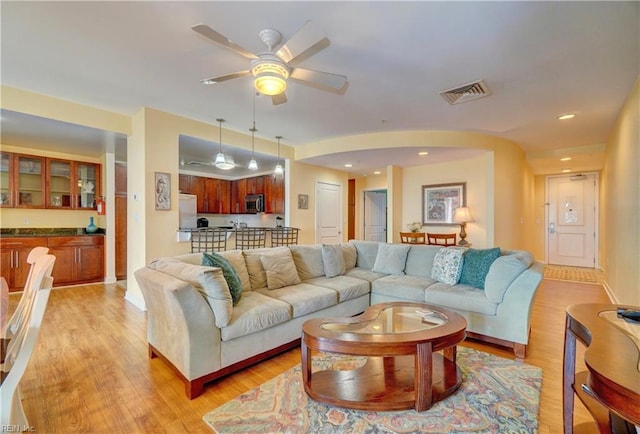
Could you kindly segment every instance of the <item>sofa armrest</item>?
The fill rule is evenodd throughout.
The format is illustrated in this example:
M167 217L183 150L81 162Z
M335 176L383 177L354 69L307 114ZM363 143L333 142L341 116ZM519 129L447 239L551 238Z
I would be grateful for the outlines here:
M533 307L533 301L538 288L543 277L544 267L542 263L535 262L527 269L523 272L510 284L505 293L502 303L499 304L497 310L497 316L502 317L501 324L510 326L507 331L510 336L504 338L517 343L527 344L531 321L531 315Z
M204 298L196 289L187 282L161 272L146 267L135 271L134 275L141 289L147 308L147 341L188 380L192 380L220 369L220 330L216 327L214 314Z

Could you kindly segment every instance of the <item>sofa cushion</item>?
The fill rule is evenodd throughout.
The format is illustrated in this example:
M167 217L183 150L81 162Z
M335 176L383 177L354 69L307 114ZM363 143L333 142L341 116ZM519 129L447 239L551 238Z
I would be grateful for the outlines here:
M244 255L243 256L242 250L230 250L219 252L219 255L228 260L230 264L234 267L242 283L243 292L249 291L252 289Z
M438 282L436 280L426 277L406 275L389 275L376 280L371 283L372 288L371 292L377 294L419 302L425 302L425 289Z
M291 306L286 303L264 295L257 292L252 291L244 294L242 298L233 310L232 316L228 325L221 329L221 337L223 341L257 332L288 321L291 319Z
M229 261L220 255L214 252L211 253L203 252L202 257L202 265L206 266L219 267L222 271L230 291L234 306L237 304L242 294L242 283L236 271Z
M324 276L324 269L322 257L322 246L318 244L319 245L292 245L290 248L299 276L302 281L318 277Z
M177 258L161 258L154 261L149 264L149 268L165 273L187 282L202 294L214 313L216 326L220 328L227 326L230 322L233 309L233 304L232 297L222 271L220 268L192 264L184 262Z
M502 302L505 293L507 289L515 279L533 264L534 258L530 252L522 251L504 251L504 255L495 260L491 266L485 280L485 293L487 298L491 301L498 303Z
M327 288L334 290L338 293L338 301L343 302L347 300L354 299L370 292L370 283L367 281L353 277L342 275L333 277L334 278L321 277L304 281L306 283Z
M355 267L346 271L344 275L367 281L372 282L382 277L386 276L386 274L374 272L371 269L359 267Z
M357 251L354 245L350 243L342 243L341 245L343 249L343 255L345 263L345 269L347 270L351 269L355 267L357 262Z
M309 314L337 304L338 302L338 295L336 291L306 283L300 283L300 284L273 290L264 289L256 291L262 294L275 299L290 304L292 311L292 317L295 318Z
M483 249L468 249L465 253L463 259L463 264L460 277L460 283L472 286L480 289L484 289L485 279L491 265L500 256L501 250L497 248Z
M265 271L268 289L272 290L300 283L300 279L297 272L291 253L289 249L284 249L276 254L268 255L261 255L260 258L262 264Z
M373 241L353 240L348 241L356 248L357 254L356 266L363 268L372 269L374 265L377 256L378 248L381 243Z
M407 255L407 258L405 266L405 274L416 276L431 278L432 268L436 253L443 247L430 245L412 245Z
M261 261L261 255L277 255L284 250L289 251L289 247L277 247L273 248L262 248L242 251L245 261L250 281L251 290L261 289L267 287L267 280L265 271Z
M460 275L462 269L464 249L450 247L443 248L436 253L433 264L431 277L443 283L454 285L459 281Z
M442 283L436 283L428 288L425 292L425 302L458 311L465 311L494 316L497 312L497 308L498 304L490 301L485 295L483 290L466 285L459 284L452 286Z
M334 277L343 274L346 270L342 246L334 243L334 245L322 245L322 258L325 277Z
M372 271L382 273L388 274L403 275L406 262L407 254L411 246L407 244L395 244L381 243L379 246L377 256Z

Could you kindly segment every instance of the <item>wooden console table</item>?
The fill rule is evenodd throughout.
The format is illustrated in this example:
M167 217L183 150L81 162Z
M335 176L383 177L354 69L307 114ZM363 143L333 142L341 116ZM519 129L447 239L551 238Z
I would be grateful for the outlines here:
M582 304L570 306L566 312L566 321L564 359L563 399L564 405L563 420L565 434L573 433L574 392L593 416L600 433L616 433L613 427L616 423L640 425L640 324L627 322L617 316L617 308L638 309L638 307L600 304ZM584 358L588 370L575 374L576 360L576 339L587 347Z

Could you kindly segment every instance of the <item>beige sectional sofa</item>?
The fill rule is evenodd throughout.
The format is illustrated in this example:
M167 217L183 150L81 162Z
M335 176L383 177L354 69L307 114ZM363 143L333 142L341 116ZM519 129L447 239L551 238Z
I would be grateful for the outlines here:
M434 278L434 263L441 264L442 247L394 244L360 241L352 241L334 246L302 245L241 251L235 250L218 253L232 265L242 286L241 296L235 304L221 268L202 265L202 252L159 259L134 273L147 304L147 335L150 357L160 356L171 365L186 384L187 397L194 398L202 393L204 384L298 345L303 322L313 317L343 317L358 314L372 303L407 300L431 303L455 310L467 318L469 335L512 347L522 358L528 339L532 301L542 276L542 266L535 263L528 252L505 252L490 265L483 290L462 284L446 284Z

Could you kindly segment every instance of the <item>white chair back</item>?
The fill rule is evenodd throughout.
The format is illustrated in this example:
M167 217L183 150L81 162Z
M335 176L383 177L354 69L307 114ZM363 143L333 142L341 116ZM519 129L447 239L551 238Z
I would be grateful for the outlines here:
M25 307L31 303L31 298L35 296L35 290L29 290L32 288L30 282L33 276L34 266L36 260L42 256L47 254L49 250L47 247L34 247L29 253L27 257L27 263L31 264L22 295L18 304L11 317L4 326L2 333L2 339L11 339L23 321L25 316Z
M9 342L2 369L2 382L0 386L0 426L29 426L22 406L18 386L26 369L38 339L41 324L46 308L53 282L52 273L56 257L46 254L39 257L33 265L32 275L29 281L29 286L25 287L25 291L31 291L35 294L25 301L24 316L22 321Z

